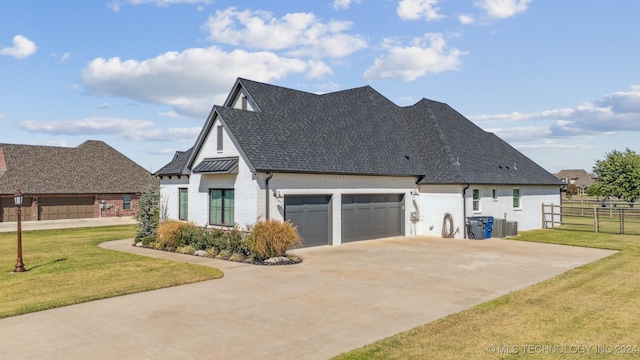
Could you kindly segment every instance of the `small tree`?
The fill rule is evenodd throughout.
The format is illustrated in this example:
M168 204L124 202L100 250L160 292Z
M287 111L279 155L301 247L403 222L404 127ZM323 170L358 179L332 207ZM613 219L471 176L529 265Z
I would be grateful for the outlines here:
M624 153L616 150L606 154L606 159L596 161L593 171L596 178L595 183L588 188L588 193L594 195L608 197L614 197L633 203L640 198L640 155L627 148Z
M136 242L148 237L156 237L156 235L160 220L160 210L159 206L160 192L158 186L148 185L141 195L140 199L138 201L139 210L136 214L136 219L138 222L138 227L136 237Z

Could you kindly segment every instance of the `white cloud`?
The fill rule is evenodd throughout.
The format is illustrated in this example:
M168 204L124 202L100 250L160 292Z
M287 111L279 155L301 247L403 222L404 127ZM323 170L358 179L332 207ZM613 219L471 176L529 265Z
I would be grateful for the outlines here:
M248 52L241 50L226 52L215 46L207 48L194 48L179 52L168 52L153 58L140 61L136 60L122 60L117 57L108 59L98 58L92 60L82 72L82 83L89 92L95 94L106 94L123 97L146 103L170 105L176 112L197 117L206 116L214 104L221 104L225 99L230 87L237 77L245 77L264 82L268 82L285 77L293 73L305 74L309 77L316 78L327 72L328 68L317 62L284 57L268 52Z
M424 19L428 21L438 20L445 17L439 13L438 14L439 8L435 6L437 5L439 0L401 0L398 5L396 10L399 17L404 20L415 20Z
M174 111L170 111L168 112L164 112L158 113L159 116L169 118L178 118L182 117L181 115Z
M46 141L32 142L31 141L30 145L42 145L47 146L66 147L70 147L69 143L66 139L62 139L58 138L58 139Z
M535 122L537 131L530 130L529 134L531 140L537 137L574 137L593 136L601 134L609 134L622 131L640 131L640 86L635 85L630 87L630 91L619 91L604 95L601 100L585 102L574 108L555 109L531 113L520 113L516 112L508 114L482 115L469 116L468 118L475 122ZM520 141L526 138L526 128L514 128L517 130L509 129L500 132L499 136L516 141ZM546 130L542 133L542 124L546 124Z
M201 127L193 127L189 128L178 128L158 129L154 129L143 131L126 132L124 135L125 139L142 142L140 141L180 141L184 140L193 141L199 134L201 130Z
M334 10L336 10L349 9L352 3L360 3L360 0L334 0L333 6Z
M526 11L528 4L533 0L478 0L473 4L477 7L486 11L487 15L492 18L502 19L510 17L522 12Z
M459 16L458 14L458 20L459 20L461 24L466 25L472 24L476 21L475 20L471 15L464 14L460 14Z
M540 138L544 138L548 137L551 133L550 129L545 126L531 126L527 127L520 127L484 129L485 131L494 133L495 135L508 142L517 141L526 141L535 140Z
M142 120L131 120L108 117L91 117L79 120L57 121L44 122L27 120L17 123L20 127L28 131L45 133L59 135L83 135L106 134L123 134L129 132L134 132L141 129L146 129L152 126L154 122Z
M120 11L121 5L123 3L134 5L152 4L161 7L167 7L174 4L208 4L212 3L212 0L113 0L107 5L110 9L117 12Z
M521 151L538 151L542 150L549 151L567 151L586 150L598 148L594 145L578 144L573 144L559 143L552 140L548 140L540 144L532 144L518 145L514 147Z
M16 35L13 39L13 46L0 49L0 55L6 55L15 57L16 59L20 59L25 58L35 53L37 49L37 47L35 43L24 36L20 35Z
M153 128L154 124L153 121L125 119L110 117L90 117L85 119L62 121L56 121L44 122L27 120L17 123L20 127L28 131L33 132L45 133L54 135L120 135L124 140L139 141L178 141L187 140L192 141L200 133L201 127L156 129Z
M455 49L448 49L445 41L441 34L426 33L422 38L414 38L410 46L404 46L394 39L385 39L384 47L387 51L386 55L376 58L373 65L364 72L363 77L368 80L390 78L400 78L406 81L412 81L417 79L430 73L435 74L445 71L454 70L458 70L461 64L460 58L468 53Z
M209 40L224 44L247 47L245 48L273 51L283 51L290 56L307 56L317 58L327 57L334 58L341 58L367 47L365 40L360 36L344 33L351 28L352 22L334 20L326 23L322 22L311 13L289 13L280 18L274 18L271 13L263 11L237 11L233 6L222 11L218 10L214 15L210 16L205 26L209 33Z

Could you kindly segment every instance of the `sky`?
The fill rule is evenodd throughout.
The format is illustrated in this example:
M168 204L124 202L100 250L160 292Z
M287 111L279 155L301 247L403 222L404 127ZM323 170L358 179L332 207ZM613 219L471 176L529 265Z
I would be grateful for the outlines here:
M492 132L552 173L565 169L591 169L611 151L630 149L640 154L640 32L640 1L548 0L206 0L6 0L0 2L0 143L26 144L75 147L87 140L102 140L153 173L170 161L175 151L191 148L213 105L221 105L238 77L320 94L369 85L399 106L408 106L426 98L447 103L484 130Z

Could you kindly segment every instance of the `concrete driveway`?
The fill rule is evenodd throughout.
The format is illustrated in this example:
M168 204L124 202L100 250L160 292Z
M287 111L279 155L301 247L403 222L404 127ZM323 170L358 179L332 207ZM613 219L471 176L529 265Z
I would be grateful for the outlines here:
M130 239L106 243L102 247L218 267L226 273L222 279L103 300L4 319L0 319L0 358L23 359L245 359L266 358L325 359L539 282L576 267L610 255L611 251L493 239L478 241L412 237L400 237L328 247L295 250L305 260L301 265L265 267L214 260L132 247Z

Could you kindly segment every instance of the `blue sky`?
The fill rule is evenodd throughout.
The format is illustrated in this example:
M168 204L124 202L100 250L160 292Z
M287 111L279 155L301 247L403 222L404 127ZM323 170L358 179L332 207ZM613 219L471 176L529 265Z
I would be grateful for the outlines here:
M640 1L442 0L321 0L307 1L141 0L43 1L0 1L0 142L74 147L87 140L103 140L152 172L169 162L175 151L191 148L213 104L222 104L237 76L316 93L321 93L369 85L397 104L405 107L425 98L446 102L486 131L492 131L551 172L573 168L591 170L596 160L603 159L608 151L629 149L639 152L640 110L640 29L637 25Z

